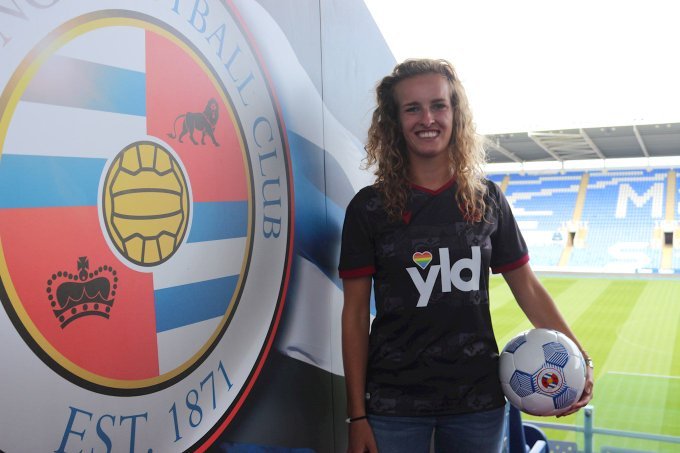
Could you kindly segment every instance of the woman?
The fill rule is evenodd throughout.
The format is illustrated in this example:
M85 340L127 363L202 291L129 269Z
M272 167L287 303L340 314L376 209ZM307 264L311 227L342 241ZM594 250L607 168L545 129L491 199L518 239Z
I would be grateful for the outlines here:
M498 351L491 325L488 296L489 270L503 275L523 311L534 326L554 329L565 333L581 347L552 300L528 265L528 250L506 200L497 185L483 178L484 152L475 133L467 98L451 64L442 60L408 60L398 65L377 87L377 105L368 134L367 165L375 167L376 183L359 191L348 206L344 225L339 269L343 284L342 342L348 402L349 452L428 452L433 431L436 451L492 452L501 449L505 400L498 379ZM586 405L592 397L592 371L589 366L584 394L564 415L571 414ZM369 335L371 283L374 289L377 313Z

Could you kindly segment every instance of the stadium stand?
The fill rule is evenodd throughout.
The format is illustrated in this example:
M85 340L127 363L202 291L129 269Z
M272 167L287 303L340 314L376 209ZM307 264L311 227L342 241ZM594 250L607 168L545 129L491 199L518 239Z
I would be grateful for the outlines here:
M568 266L581 267L594 267L609 271L633 272L643 269L656 269L660 268L661 244L653 244L655 222L664 219L666 170L645 171L641 170L626 170L628 171L590 172L582 219L586 226L587 235L584 248L575 247Z
M680 222L677 217L680 215L680 204L678 200L677 196L672 201L672 210L676 218L670 219L672 231L671 236L672 248L675 252L672 254L671 265L676 272L680 272ZM675 195L678 195L680 186L680 172L676 172L676 177L672 179L675 181L675 186L672 192ZM665 235L669 234L665 230Z
M498 185L501 186L505 177L505 175L501 174L491 174L487 176L488 178L489 179L494 182Z
M544 172L533 174L490 175L490 179L505 188L505 193L529 247L533 266L540 270L571 270L614 273L640 273L680 271L680 251L673 252L673 248L680 246L680 236L675 212L677 204L675 195L680 184L680 176L672 169L626 169L573 172Z
M515 175L510 178L505 192L511 206L529 247L532 261L543 266L557 266L568 237L564 227L565 223L572 218L582 176L578 173L550 173L538 175Z

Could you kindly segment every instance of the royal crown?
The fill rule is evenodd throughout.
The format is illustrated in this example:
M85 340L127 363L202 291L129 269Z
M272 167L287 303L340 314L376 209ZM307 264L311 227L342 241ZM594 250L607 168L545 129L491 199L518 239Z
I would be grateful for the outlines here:
M89 270L89 259L84 256L78 258L76 274L66 271L55 272L47 282L47 296L55 316L58 320L62 329L74 320L87 316L100 316L108 319L114 303L114 297L116 293L118 278L114 269L110 266L104 265L92 271Z

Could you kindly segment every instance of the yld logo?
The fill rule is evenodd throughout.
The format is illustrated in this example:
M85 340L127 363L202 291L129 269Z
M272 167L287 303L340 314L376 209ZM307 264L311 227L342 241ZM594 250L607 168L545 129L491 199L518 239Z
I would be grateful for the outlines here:
M475 291L479 289L479 276L481 265L481 253L479 245L471 248L472 258L462 258L451 265L449 251L446 247L438 250L440 258L440 264L431 266L424 280L417 267L410 267L406 269L420 294L417 307L424 307L428 305L438 275L441 275L441 292L446 293L452 292L452 285L460 291ZM412 260L423 270L427 267L432 259L432 254L428 252L415 252ZM469 269L472 274L470 280L465 280L460 276L464 269Z

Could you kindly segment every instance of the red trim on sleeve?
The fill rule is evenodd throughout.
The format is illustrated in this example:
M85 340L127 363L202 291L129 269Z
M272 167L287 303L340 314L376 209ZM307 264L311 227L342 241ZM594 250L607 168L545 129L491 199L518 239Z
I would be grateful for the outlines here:
M372 266L367 266L367 267L345 270L340 270L339 273L340 278L344 279L347 278L355 278L369 276L373 275L375 272L375 268Z
M492 268L492 272L495 274L508 272L516 269L520 267L529 262L529 255L527 254L518 260L495 268Z

